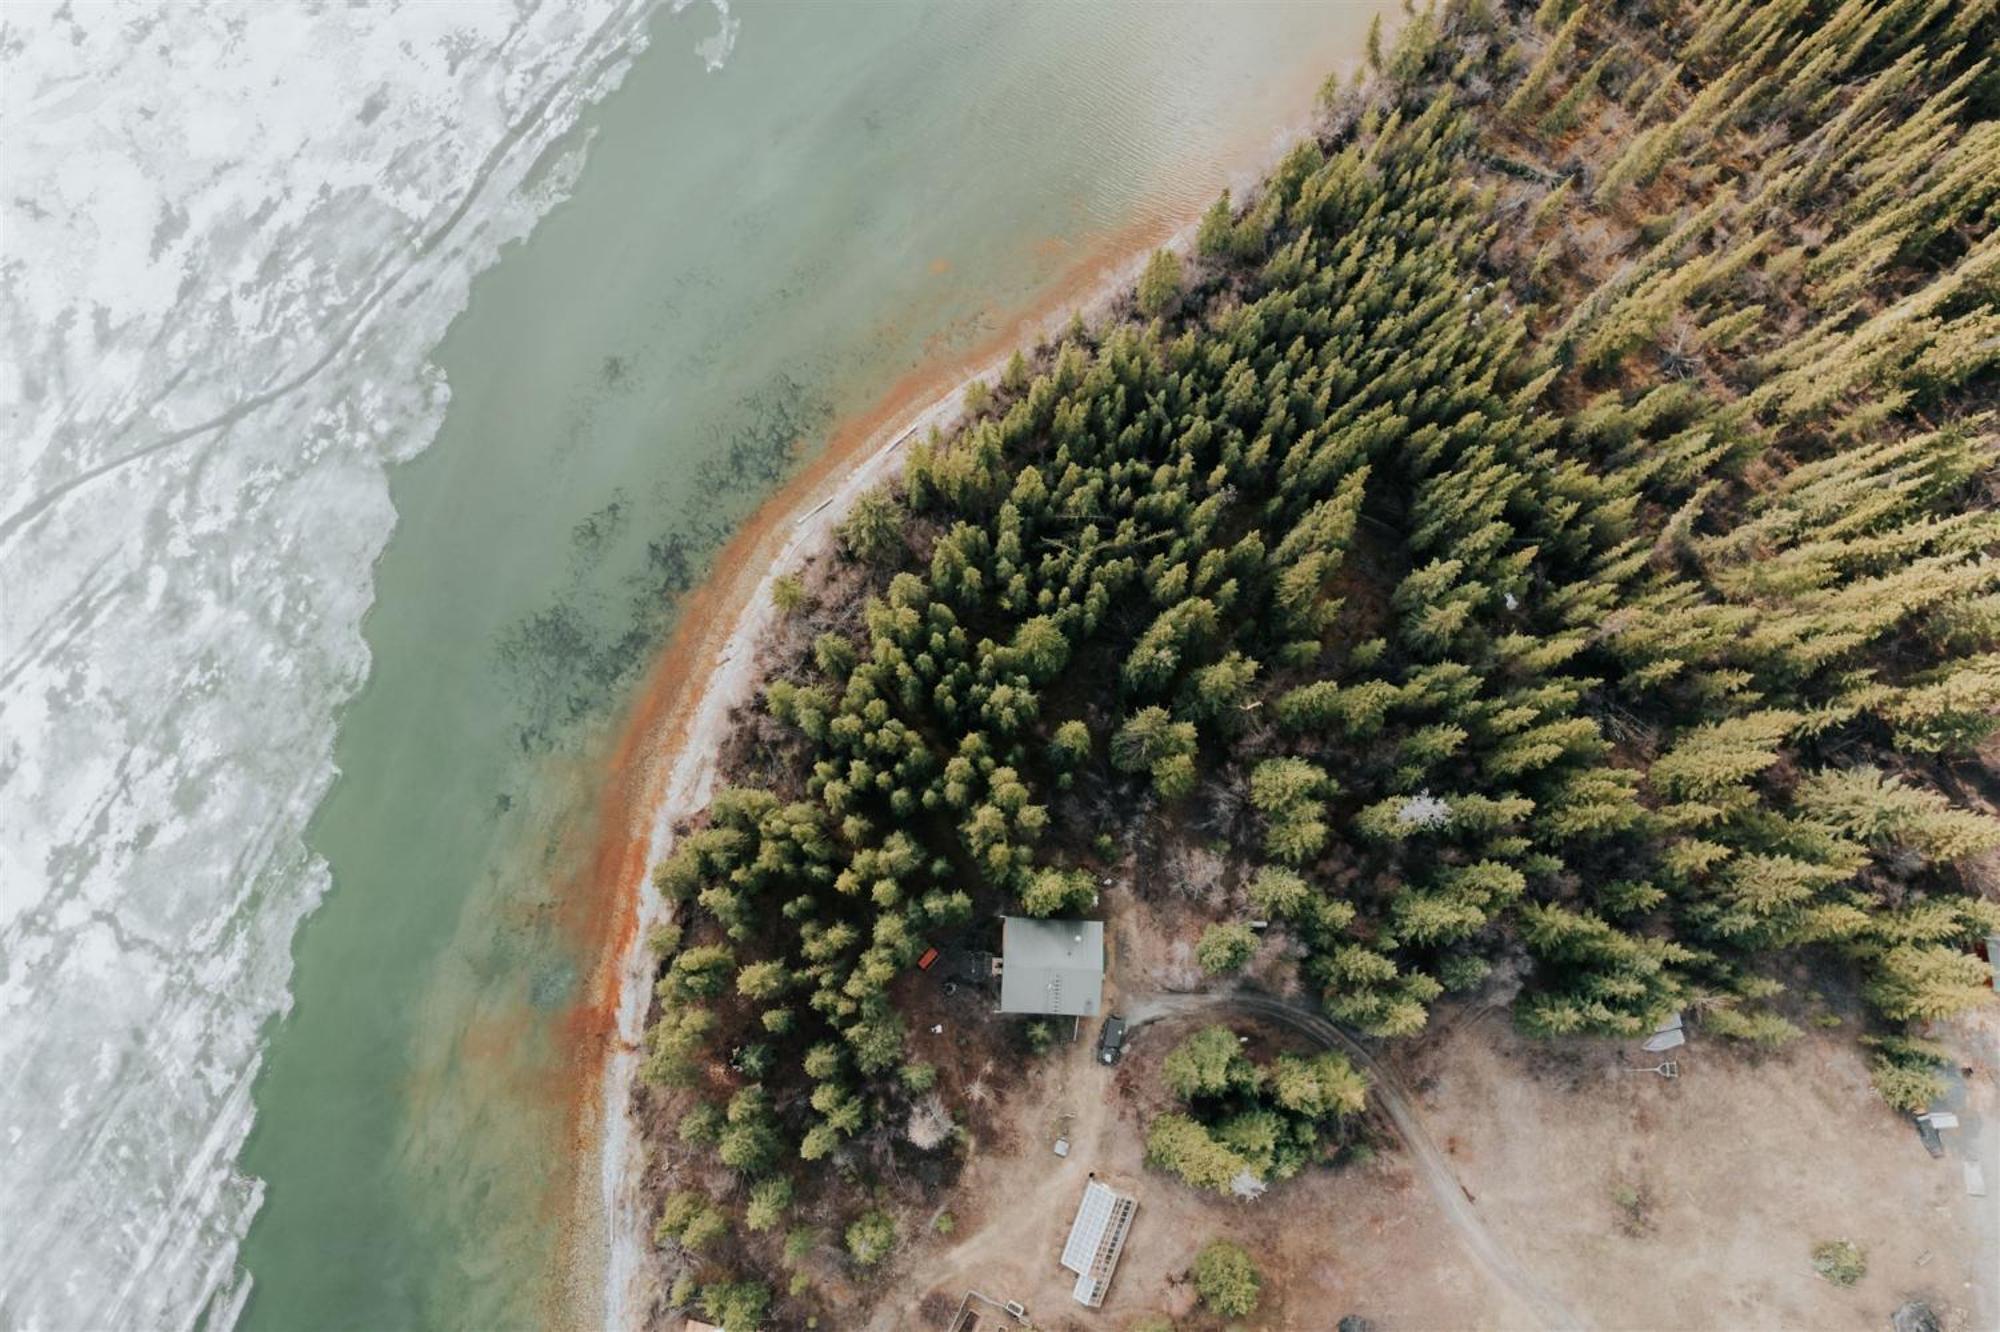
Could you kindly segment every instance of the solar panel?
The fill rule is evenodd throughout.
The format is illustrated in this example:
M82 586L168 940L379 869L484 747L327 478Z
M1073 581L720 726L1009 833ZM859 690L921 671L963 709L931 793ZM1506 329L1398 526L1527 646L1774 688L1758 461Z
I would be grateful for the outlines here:
M1062 1256L1062 1266L1082 1275L1088 1274L1106 1229L1111 1220L1115 1195L1108 1187L1093 1181L1087 1187Z
M1089 1307L1099 1307L1108 1292L1109 1285L1136 1210L1136 1199L1119 1194L1094 1180L1087 1186L1062 1256L1062 1265L1079 1274L1073 1289L1073 1299Z

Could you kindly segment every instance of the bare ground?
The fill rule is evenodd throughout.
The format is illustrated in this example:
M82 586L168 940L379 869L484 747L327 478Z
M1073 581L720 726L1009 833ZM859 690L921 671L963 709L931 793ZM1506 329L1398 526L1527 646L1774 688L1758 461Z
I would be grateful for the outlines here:
M1496 1015L1466 1021L1430 1044L1405 1075L1427 1088L1421 1102L1430 1128L1448 1146L1461 1181L1497 1235L1587 1322L1605 1328L1883 1328L1904 1298L1922 1297L1953 1326L1970 1326L1972 1287L1983 1260L1975 1214L1955 1161L1929 1159L1909 1123L1882 1104L1869 1085L1864 1060L1848 1034L1816 1032L1777 1054L1752 1057L1700 1037L1675 1055L1682 1076L1671 1082L1635 1068L1658 1061L1618 1042L1569 1042L1557 1048L1521 1039ZM1869 1273L1851 1290L1818 1279L1809 1263L1815 1242L1848 1238L1868 1251ZM1393 1291L1375 1310L1399 1326Z
M1482 1222L1586 1326L1626 1329L1882 1329L1905 1298L1924 1298L1953 1329L1988 1327L1975 1283L1991 1266L1995 1217L1964 1193L1960 1159L1993 1151L1993 1034L1959 1034L1974 1071L1963 1080L1964 1127L1941 1162L1927 1157L1909 1124L1877 1100L1849 1035L1817 1032L1778 1054L1750 1056L1702 1038L1677 1054L1682 1076L1672 1083L1637 1068L1657 1061L1620 1042L1528 1042L1496 1014L1445 1014L1441 1031L1393 1060ZM1016 1102L1021 1130L1005 1149L976 1149L963 1194L980 1199L979 1214L952 1236L909 1256L910 1303L877 1317L875 1328L929 1327L913 1307L951 1308L969 1288L1026 1304L1039 1328L1122 1329L1145 1313L1169 1313L1183 1330L1222 1326L1198 1313L1182 1275L1202 1242L1226 1235L1250 1248L1266 1274L1266 1297L1250 1327L1329 1330L1343 1314L1363 1314L1384 1330L1534 1327L1536 1316L1483 1274L1399 1150L1279 1186L1253 1205L1202 1196L1143 1165L1143 1121L1159 1108L1156 1062L1195 1018L1145 1028L1117 1071L1097 1067L1086 1036L1033 1069ZM1138 1194L1141 1208L1108 1302L1100 1312L1074 1305L1057 1256L1086 1177L1093 1171ZM1851 1290L1829 1285L1810 1269L1813 1244L1847 1237L1868 1251L1868 1274ZM1061 1114L1071 1115L1072 1156L1058 1160L1048 1147Z

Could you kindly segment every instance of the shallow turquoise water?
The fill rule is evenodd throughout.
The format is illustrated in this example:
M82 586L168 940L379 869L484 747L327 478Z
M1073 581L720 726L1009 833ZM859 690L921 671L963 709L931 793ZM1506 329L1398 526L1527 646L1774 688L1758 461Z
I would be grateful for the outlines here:
M486 275L437 356L454 396L440 437L393 481L400 526L378 566L370 683L342 717L339 782L316 818L312 846L333 866L334 888L297 943L296 1011L272 1033L244 1168L269 1186L242 1256L256 1284L244 1320L253 1327L485 1327L592 1319L590 1301L560 1284L562 1013L583 966L554 925L555 897L587 832L596 748L672 619L674 599L743 516L843 415L866 409L903 375L992 334L1081 261L1122 236L1192 218L1232 173L1258 161L1334 60L1357 52L1374 4L747 3L727 66L708 74L664 15L656 45L590 119L590 159L571 197Z

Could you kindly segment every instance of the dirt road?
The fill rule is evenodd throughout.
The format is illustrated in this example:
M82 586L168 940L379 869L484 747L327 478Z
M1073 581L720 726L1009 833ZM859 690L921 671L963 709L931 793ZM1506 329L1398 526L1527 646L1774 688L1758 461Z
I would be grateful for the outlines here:
M1312 1009L1267 996L1247 993L1154 995L1126 1001L1126 1016L1134 1029L1157 1018L1237 1012L1275 1021L1329 1049L1338 1049L1369 1074L1374 1094L1402 1139L1419 1174L1474 1262L1495 1284L1511 1292L1550 1332L1582 1332L1583 1323L1506 1250L1483 1222L1443 1153L1423 1124L1412 1096L1396 1075L1336 1024Z

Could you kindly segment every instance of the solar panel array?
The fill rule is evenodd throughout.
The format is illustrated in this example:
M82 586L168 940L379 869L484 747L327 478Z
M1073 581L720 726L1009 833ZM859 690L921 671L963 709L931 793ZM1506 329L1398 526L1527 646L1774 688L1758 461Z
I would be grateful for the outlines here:
M1086 1189L1062 1256L1062 1265L1079 1274L1072 1293L1077 1302L1093 1308L1100 1306L1106 1294L1136 1208L1136 1199L1121 1194L1093 1180Z

